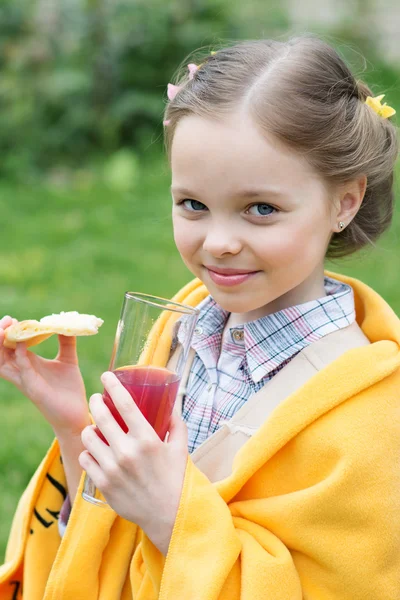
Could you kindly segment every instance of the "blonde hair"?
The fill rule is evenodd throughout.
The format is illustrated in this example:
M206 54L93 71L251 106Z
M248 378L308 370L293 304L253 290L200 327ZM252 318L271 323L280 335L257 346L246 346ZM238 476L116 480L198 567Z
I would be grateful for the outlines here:
M398 152L397 130L392 122L379 116L365 104L365 97L374 95L366 84L356 79L344 61L332 47L317 37L308 34L292 38L285 42L270 40L259 40L239 42L202 58L200 67L190 79L186 65L184 73L180 70L175 81L180 88L173 100L167 104L164 118L170 122L165 129L165 145L169 158L175 129L180 119L191 114L217 120L240 108L245 108L264 133L274 135L289 147L306 158L330 189L363 174L367 175L367 187L361 207L352 221L341 233L333 233L327 253L328 258L348 255L368 244L372 244L390 225L393 215L394 193L393 189L394 167Z

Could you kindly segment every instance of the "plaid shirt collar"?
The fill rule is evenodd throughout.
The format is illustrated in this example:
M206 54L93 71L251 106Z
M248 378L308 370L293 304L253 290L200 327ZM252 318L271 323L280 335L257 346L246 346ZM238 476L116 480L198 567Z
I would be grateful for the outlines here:
M237 346L237 351L242 352L247 364L251 378L256 383L260 382L266 375L314 341L322 337L324 333L332 331L332 323L338 328L351 324L355 320L354 295L351 286L325 276L324 284L326 296L262 317L254 321L230 328L228 336L229 343ZM192 344L193 348L203 356L208 352L213 355L213 361L217 362L221 346L222 334L229 313L221 308L211 296L207 296L198 307L200 311ZM184 332L180 332L179 339Z

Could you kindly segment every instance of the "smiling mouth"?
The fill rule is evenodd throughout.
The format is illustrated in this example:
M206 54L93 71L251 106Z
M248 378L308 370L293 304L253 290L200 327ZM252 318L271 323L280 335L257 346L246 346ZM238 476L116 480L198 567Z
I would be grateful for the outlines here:
M246 269L238 269L226 268L216 267L204 265L207 270L220 275L227 276L244 275L248 275L259 272L259 271L252 270Z
M229 287L238 286L242 284L259 273L261 271L252 271L240 269L210 267L204 266L211 280L217 285L223 287Z

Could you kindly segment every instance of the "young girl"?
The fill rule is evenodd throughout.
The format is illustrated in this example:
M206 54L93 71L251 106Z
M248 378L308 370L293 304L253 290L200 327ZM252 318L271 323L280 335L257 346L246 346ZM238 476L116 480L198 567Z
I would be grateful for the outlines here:
M57 438L20 502L0 578L0 599L25 599L186 600L398 600L400 593L400 320L380 296L360 281L324 271L324 257L345 256L376 240L391 222L393 206L393 169L397 154L396 129L389 119L394 112L362 82L356 80L334 49L312 36L300 36L285 43L265 40L243 42L211 54L198 66L191 64L175 85L170 84L164 125L172 172L174 240L185 263L197 278L175 297L201 309L193 343L193 356L185 394L172 419L168 440L162 443L112 373L101 378L130 429L124 435L97 393L90 400L91 414L111 445L103 444L91 424L73 339L60 337L60 353L55 361L45 361L19 344L15 351L1 349L0 372L35 403L52 426ZM82 469L86 470L114 510L95 507L81 499ZM12 319L5 316L0 323L0 344ZM60 530L55 522L62 506Z

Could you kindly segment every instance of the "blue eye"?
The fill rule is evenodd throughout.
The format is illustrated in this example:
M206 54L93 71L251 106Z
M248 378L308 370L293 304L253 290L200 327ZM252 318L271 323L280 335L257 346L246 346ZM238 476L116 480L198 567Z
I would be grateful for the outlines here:
M203 210L207 208L204 204L196 200L187 199L187 200L182 201L182 203L185 207L187 209L193 212L198 212Z
M252 206L248 209L248 212L253 215L258 216L268 216L274 212L276 211L276 209L268 204L263 203L259 203ZM251 209L255 209L254 211Z

